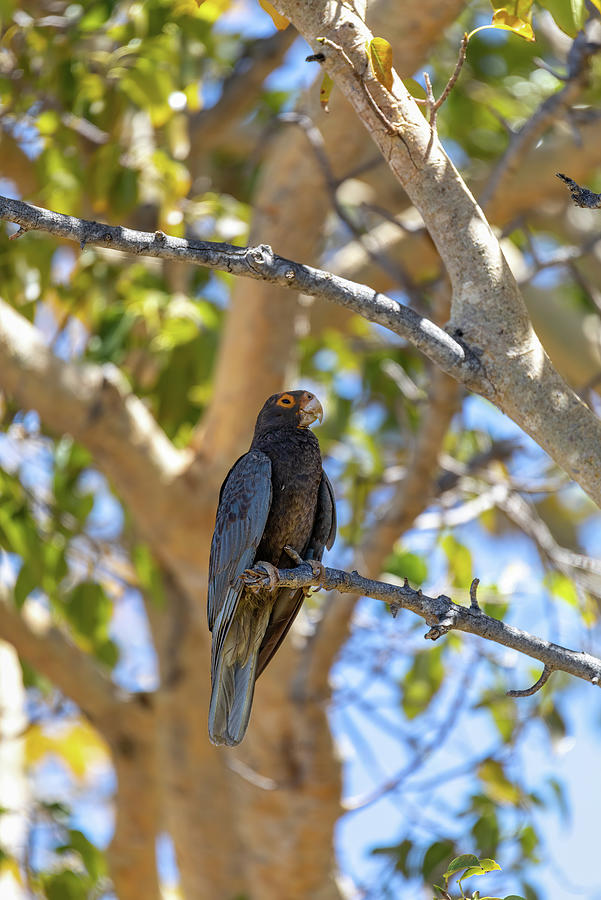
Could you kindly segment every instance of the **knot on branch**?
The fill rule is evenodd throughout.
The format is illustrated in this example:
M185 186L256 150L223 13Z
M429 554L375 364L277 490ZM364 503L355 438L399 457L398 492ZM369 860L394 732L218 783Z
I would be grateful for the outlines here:
M246 260L250 268L259 273L263 270L273 265L274 261L274 253L270 245L262 244L248 249L246 255Z
M443 610L434 621L429 630L424 636L424 639L435 641L446 634L456 626L458 618L458 611L455 607L450 598L445 595L440 595L437 599L441 605L444 604ZM428 624L433 620L429 617Z

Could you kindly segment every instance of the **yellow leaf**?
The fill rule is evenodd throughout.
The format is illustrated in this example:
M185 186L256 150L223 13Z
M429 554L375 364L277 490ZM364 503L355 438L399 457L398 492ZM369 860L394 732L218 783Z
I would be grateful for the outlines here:
M12 888L15 896L19 896L21 892L14 891L15 883L23 887L23 878L17 860L13 857L5 856L0 862L0 895L5 896L12 896L11 889Z
M331 77L325 72L320 89L320 103L325 113L329 112L328 106L331 92L334 83Z
M368 42L366 47L372 70L378 81L390 91L392 90L393 79L392 70L392 48L389 42L383 38L377 37Z
M591 0L591 1L596 8L601 12L601 0Z
M108 761L108 749L96 731L86 723L82 721L72 723L53 732L47 732L39 725L33 725L26 731L25 742L26 759L29 765L34 765L50 753L57 756L66 766L76 778L84 778L89 766L98 762Z
M494 27L509 30L518 35L531 42L535 41L533 29L530 21L522 19L509 13L505 8L494 11L492 23Z
M283 30L287 28L289 24L289 20L282 16L268 0L259 0L259 4L268 14L270 16L278 30Z

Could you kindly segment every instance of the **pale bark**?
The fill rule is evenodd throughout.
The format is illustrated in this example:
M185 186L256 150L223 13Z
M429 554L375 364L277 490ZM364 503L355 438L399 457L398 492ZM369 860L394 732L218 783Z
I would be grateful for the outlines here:
M0 640L0 796L3 809L0 818L0 847L16 861L17 867L23 866L28 836L28 812L30 793L25 768L25 730L27 726L26 697L20 662L14 647ZM4 865L0 870L0 896L5 900L26 900L27 893L22 872Z

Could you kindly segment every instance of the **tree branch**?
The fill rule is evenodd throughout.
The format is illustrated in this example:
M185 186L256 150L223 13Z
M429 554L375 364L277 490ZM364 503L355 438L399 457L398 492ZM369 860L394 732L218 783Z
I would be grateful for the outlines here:
M174 569L173 559L196 559L198 552L197 540L193 541L192 526L198 530L203 515L208 520L212 514L213 486L208 471L196 479L189 467L193 454L175 449L145 406L131 391L125 379L114 366L103 366L65 361L55 356L39 331L7 304L0 299L0 385L25 408L37 410L48 427L57 432L70 434L88 448L130 509L143 536ZM176 508L179 515L169 515Z
M493 234L469 195L475 224L466 224L463 230L447 218L448 234L441 236L438 221L435 228L446 255L452 256L453 316L464 326L454 328L458 340L412 310L370 288L278 256L266 245L246 249L222 243L196 242L97 223L59 214L0 196L0 218L14 221L26 229L37 229L82 242L158 258L188 260L196 264L289 287L335 302L407 339L447 373L494 402L541 445L601 507L601 423L556 372L533 331L514 280ZM453 169L452 177L453 191L467 190ZM458 260L463 260L473 279L465 279ZM463 341L463 335L469 335L473 346L484 349L471 350ZM163 438L180 464L183 457ZM423 200L432 216L432 196ZM472 246L466 247L466 233L471 229ZM147 423L150 417L143 404L139 404ZM432 234L434 218L428 226ZM459 246L452 242L459 235Z
M16 200L0 197L0 219L16 222L24 230L41 230L86 245L100 246L137 255L184 261L236 275L269 282L337 303L407 339L455 378L476 390L484 391L484 377L477 357L435 324L398 302L378 293L363 285L351 282L327 272L280 257L265 245L243 248L223 243L194 241L171 237L159 232L141 232L119 226L111 226L57 213Z
M190 158L193 178L199 174L206 156L222 143L227 132L233 128L239 133L241 119L256 103L266 78L272 71L280 66L286 53L297 36L294 28L289 27L266 38L260 38L246 47L244 53L236 63L230 76L224 81L220 98L214 106L200 111L190 118Z
M550 669L562 671L601 687L601 660L584 652L573 651L506 624L485 614L472 602L470 607L461 606L444 595L433 598L409 587L407 582L401 586L365 578L355 571L351 573L333 568L325 568L323 578L320 572L316 575L308 562L293 569L278 569L277 587L300 588L318 586L324 589L370 597L390 604L394 616L401 609L406 609L422 617L430 627L424 638L435 641L452 629L473 634L515 650L540 661ZM270 582L267 573L263 576L259 563L253 570L257 577L244 579L253 587L268 587Z
M0 584L0 636L14 646L19 656L51 681L63 693L72 699L93 723L109 720L117 710L127 703L127 695L119 690L94 662L91 657L72 644L63 632L49 622L19 612L12 602L10 588Z

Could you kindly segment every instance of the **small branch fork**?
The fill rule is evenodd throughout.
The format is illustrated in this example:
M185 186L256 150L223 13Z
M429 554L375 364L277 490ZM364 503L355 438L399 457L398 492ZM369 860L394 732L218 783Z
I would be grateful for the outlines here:
M418 104L426 104L429 111L429 124L433 133L436 129L436 119L438 111L447 98L454 87L457 81L465 61L467 46L469 38L468 34L464 32L460 47L457 62L455 68L438 100L435 99L430 78L428 73L424 71L424 80L426 88L426 99L418 98L414 98Z
M587 653L570 650L504 623L485 614L480 608L477 598L478 579L473 580L470 590L470 607L459 605L446 596L430 597L410 587L407 580L400 586L365 578L355 571L350 572L324 567L320 571L308 561L290 569L273 569L261 576L261 564L257 564L249 574L253 588L274 586L298 588L323 587L324 589L370 597L390 604L393 617L401 609L406 609L422 617L430 627L424 639L436 640L451 630L474 634L483 638L508 647L542 662L544 666L543 672L537 683L528 689L508 692L511 697L530 696L541 688L555 670L562 671L601 687L601 660Z

